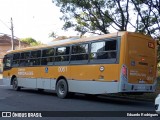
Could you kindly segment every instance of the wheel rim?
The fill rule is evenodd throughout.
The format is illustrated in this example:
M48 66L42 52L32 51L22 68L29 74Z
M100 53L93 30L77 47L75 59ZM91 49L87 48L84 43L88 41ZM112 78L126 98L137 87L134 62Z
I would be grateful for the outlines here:
M64 99L62 98L66 98L68 93L68 89L67 82L63 79L62 79L58 81L56 85L56 92L58 97Z
M18 84L17 80L14 80L13 84L13 88L16 89L18 85Z
M65 87L63 83L62 83L60 84L59 85L59 89L58 89L60 94L62 95L65 94Z

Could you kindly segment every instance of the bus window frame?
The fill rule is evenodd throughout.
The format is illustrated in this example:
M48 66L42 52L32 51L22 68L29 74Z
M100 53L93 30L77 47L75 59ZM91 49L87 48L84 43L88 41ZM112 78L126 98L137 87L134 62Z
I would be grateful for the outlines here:
M99 59L91 60L93 59L89 58L90 62L88 63L93 64L118 64L119 63L120 49L121 37L117 36L118 37L107 38L103 39L90 42L90 52L89 57L90 57L91 53L92 55L91 48L92 43L94 43L103 42L116 40L116 50L104 51L102 52L116 52L116 58L108 59ZM94 52L92 53L97 53L98 52Z
M41 49L41 58L43 58L55 56L55 47L51 47L47 48ZM50 49L54 49L54 54L51 56L43 56L43 51L45 50L49 50Z
M39 65L44 66L50 66L54 65L55 60L54 57L54 56L51 56L47 57L41 57L40 62L41 60L41 64ZM53 62L47 62L48 57L49 58L52 58L53 60ZM42 59L46 59L46 64L42 64Z
M24 52L20 52L20 57L19 62L20 60L19 67L28 67L29 65L29 61L28 61L30 57L31 51L26 51ZM22 53L26 53L29 52L29 57L27 58L23 57L25 58L21 59L21 55ZM21 63L22 59L24 61L24 65L20 65L23 63ZM27 61L27 62L26 63L26 61Z
M4 56L3 62L4 66L3 64L3 70L5 71L6 70L10 70L12 67L13 54L8 54ZM4 61L8 58L10 58L10 66L6 66L6 61Z
M62 45L64 46L59 46L55 47L55 51L54 56L55 54L54 58L55 62L54 60L54 65L69 65L70 61L71 53L71 45ZM65 48L69 47L69 54L61 55L57 55L57 50L58 48L62 48L63 47L67 47ZM68 61L61 61L57 62L56 59L57 58L61 56L65 56L64 57L68 56L68 58L69 56Z
M70 58L70 63L71 65L82 64L88 64L89 63L89 59L90 47L90 42L83 42L74 44L71 45ZM82 53L72 54L72 47L75 46L79 45L83 45L84 44L88 44L88 49L87 53ZM82 54L87 55L88 55L88 59L86 60L71 60L72 58L72 56L77 55L84 55Z
M28 66L40 66L41 64L42 50L43 49L35 49L37 50L32 50L30 51L30 55L28 59L29 63ZM33 57L31 56L32 52L37 52L40 51L40 56L39 57L35 56L37 57ZM39 64L38 65L36 64L37 65L31 64L32 63L30 62L35 60L36 62L39 61Z
M20 65L20 61L21 53L13 53L12 63L12 67L18 67ZM18 59L14 59L14 55L16 54L19 54L19 58ZM15 61L19 62L17 64L13 64L13 62L17 62Z
M47 48L41 49L41 55L40 62L40 66L51 66L55 65L55 53L56 47L51 47ZM54 51L53 56L43 56L43 51L45 50L49 50L50 49L54 49ZM42 65L42 59L47 59L49 58L53 58L53 62L46 62L46 65ZM46 60L46 61L47 61L48 60Z
M72 44L60 46L55 46L47 48L43 48L32 50L23 51L19 52L20 56L19 59L16 59L19 61L19 65L15 65L15 66L12 64L13 62L13 56L14 54L18 54L17 52L10 54L7 55L12 55L12 56L11 67L20 67L43 66L48 66L69 65L73 65L90 64L118 64L119 62L120 53L120 49L121 37L119 36L116 37L106 38L99 40L90 41L77 43L76 44ZM112 50L116 52L116 58L110 59L99 59L93 60L90 58L91 52L91 44L93 43L100 42L113 41L111 40L116 40L116 50ZM72 48L73 46L84 45L84 44L88 44L88 52L86 53L82 53L72 54ZM37 65L30 65L30 60L36 58L31 58L31 52L35 52L33 51L41 51L41 55L36 59L39 59L39 64ZM62 47L69 47L69 54L63 55L56 55L56 50ZM74 60L76 61L71 60L71 57L74 55L81 55L84 54L88 55L88 59L86 60ZM51 56L43 57L43 50L47 50L48 49L54 49L54 53L53 56ZM57 62L56 63L55 58L59 56L68 56L69 58L69 60L67 61L63 61ZM45 65L42 65L42 59L46 59L49 58L53 59L53 62L49 62ZM26 59L21 59L21 57L22 53L26 53L29 52L29 57ZM24 60L25 60L25 65L21 65L21 61ZM111 52L110 50L109 52ZM26 62L27 61L29 62Z

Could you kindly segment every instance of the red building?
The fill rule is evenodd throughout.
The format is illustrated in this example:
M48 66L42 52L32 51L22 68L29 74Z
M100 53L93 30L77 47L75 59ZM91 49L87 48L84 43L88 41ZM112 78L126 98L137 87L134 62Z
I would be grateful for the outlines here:
M7 51L10 51L12 49L11 38L10 36L4 34L0 34L0 73L1 73L3 69L2 70L3 66L2 62L3 64L3 58ZM29 47L29 44L22 42L19 41L18 38L14 38L14 48L16 49L20 49L25 47Z

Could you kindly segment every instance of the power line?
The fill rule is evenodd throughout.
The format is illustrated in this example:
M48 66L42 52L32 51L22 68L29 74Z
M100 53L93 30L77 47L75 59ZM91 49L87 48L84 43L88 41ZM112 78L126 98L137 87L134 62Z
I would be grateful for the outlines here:
M7 26L9 25L5 24L0 18L0 20L3 24L4 25L9 29L11 30L11 28Z
M0 19L0 20L7 28L11 30L11 46L12 44L11 49L12 50L16 49L14 47L14 36L13 23L12 16L10 21L11 23L11 27L7 27L9 26L7 25ZM20 44L19 43L19 45L20 45Z

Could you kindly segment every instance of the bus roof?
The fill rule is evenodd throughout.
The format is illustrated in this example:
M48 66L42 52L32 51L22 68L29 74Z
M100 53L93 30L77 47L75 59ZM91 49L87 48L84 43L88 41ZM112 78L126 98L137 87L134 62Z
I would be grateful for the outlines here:
M68 40L70 39L65 40L61 40L53 42L51 45L48 45L29 47L17 50L15 50L7 52L7 54L12 53L27 51L32 50L41 49L50 48L56 46L54 47L58 46L62 46L66 45L79 43L86 42L93 40L93 41L96 40L100 40L105 38L109 38L113 37L122 36L126 34L128 34L135 35L140 37L144 37L148 38L148 36L138 33L132 32L122 31L124 32L119 32L108 34L101 35L97 36L84 38L80 38L75 40Z

